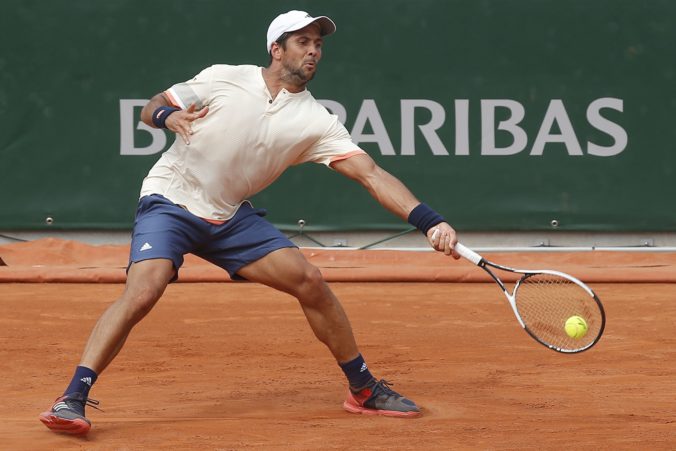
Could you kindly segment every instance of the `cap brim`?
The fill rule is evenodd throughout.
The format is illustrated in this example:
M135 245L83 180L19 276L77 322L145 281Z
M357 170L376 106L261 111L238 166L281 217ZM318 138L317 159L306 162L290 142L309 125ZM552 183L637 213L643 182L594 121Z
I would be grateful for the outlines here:
M336 25L331 19L326 16L318 16L320 17L309 18L298 23L294 25L293 29L288 29L289 32L296 31L301 29L312 23L318 23L320 26L320 32L321 36L326 36L332 34L336 31Z

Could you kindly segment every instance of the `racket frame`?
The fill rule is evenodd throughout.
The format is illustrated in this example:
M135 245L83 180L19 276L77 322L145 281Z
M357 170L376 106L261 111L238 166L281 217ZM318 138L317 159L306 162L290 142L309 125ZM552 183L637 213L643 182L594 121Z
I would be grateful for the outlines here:
M517 269L497 264L487 260L479 254L463 245L461 243L457 243L454 249L458 254L486 271L502 290L509 303L516 318L521 326L531 337L544 346L555 351L568 354L583 352L596 344L602 335L605 327L605 312L602 304L597 296L588 286L578 279L568 274L562 272L551 270L537 270ZM601 313L601 325L598 333L593 341L582 347L574 349L567 349L556 346L546 342L537 337L525 324L520 315L516 303L516 297L520 284L527 278L538 274L543 274L561 277L574 283L583 289L596 303ZM489 266L504 271L523 275L515 284L513 291L510 293L504 283L496 274L491 271Z

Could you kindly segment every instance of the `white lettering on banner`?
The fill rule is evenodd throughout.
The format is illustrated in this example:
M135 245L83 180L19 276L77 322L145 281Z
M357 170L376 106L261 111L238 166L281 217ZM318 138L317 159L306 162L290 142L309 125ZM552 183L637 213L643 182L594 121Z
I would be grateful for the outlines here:
M455 99L455 155L469 155L469 100L465 99Z
M549 142L560 142L564 143L569 154L575 156L583 155L582 150L562 101L559 99L553 99L550 103L530 153L532 155L542 155L543 153L545 144ZM555 122L556 122L561 132L560 134L552 134L551 129Z
M601 98L592 102L589 106L586 113L587 119L592 126L612 137L615 141L614 145L607 147L600 146L591 142L587 142L587 152L591 155L607 157L616 155L623 151L627 146L628 138L627 132L617 124L608 120L600 115L600 110L604 108L608 108L623 112L623 100L614 98Z
M373 142L379 144L381 155L396 155L395 151L388 134L381 116L374 100L372 99L364 99L352 129L351 136L353 141L357 144L362 143ZM364 129L368 120L374 133L370 134L364 133Z
M442 139L447 112L442 104L430 99L400 99L401 150L396 153L387 129L374 99L363 99L350 133L355 143L376 143L382 156L400 155L411 156L416 154L416 136L421 135L434 156L446 156L450 155ZM527 114L524 106L517 101L509 99L481 99L480 104L481 137L480 156L508 156L518 154L526 150L529 141L526 131L519 125ZM120 99L120 155L150 155L163 151L168 142L164 130L152 128L138 120L135 110L147 103L147 99ZM569 156L582 156L584 153L562 99L551 99L529 152L530 156L544 156L548 143L563 143ZM613 141L612 145L605 146L586 141L586 154L599 157L612 157L624 151L628 144L628 133L622 126L602 116L601 111L608 108L623 113L623 99L605 97L592 101L586 111L586 120L591 127L609 136ZM469 128L470 124L469 113L470 101L466 99L455 99L453 104L455 120L455 156L470 156ZM323 99L318 101L345 124L348 118L347 110L339 101ZM137 147L135 142L136 130L150 133L151 141L147 147ZM496 131L510 134L513 141L508 147L496 147ZM416 108L429 111L430 118L425 124L416 124L415 119ZM509 116L496 122L497 109L508 109Z
M151 155L162 151L166 145L167 139L163 130L153 128L140 121L136 121L135 108L146 106L148 99L120 99L120 155ZM151 143L146 147L136 147L134 142L135 128L150 133L152 137Z
M521 104L513 100L503 99L490 100L481 100L481 126L482 130L481 155L512 155L520 152L525 149L527 142L527 137L526 133L522 128L517 126L525 116L525 109ZM497 129L510 133L514 140L512 144L505 148L497 148L495 142L495 111L496 107L503 107L509 109L511 113L509 120L499 122Z
M434 155L450 155L439 138L436 132L443 124L445 120L445 111L442 105L434 101L422 99L417 99L413 100L401 99L401 155L415 155L415 123L414 116L416 108L424 108L431 112L431 120L426 124L418 126Z

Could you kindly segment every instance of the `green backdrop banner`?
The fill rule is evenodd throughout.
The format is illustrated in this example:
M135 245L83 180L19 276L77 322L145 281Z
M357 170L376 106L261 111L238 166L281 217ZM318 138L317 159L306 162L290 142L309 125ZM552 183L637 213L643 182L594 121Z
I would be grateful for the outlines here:
M318 74L310 86L313 95L344 122L355 142L460 230L548 230L556 220L559 230L618 231L668 231L676 226L674 171L676 167L676 3L671 1L605 0L487 0L482 2L426 0L221 1L133 0L4 0L0 21L0 229L68 228L73 229L130 229L142 178L175 137L139 123L139 110L151 96L215 63L266 65L265 36L269 22L279 13L293 8L331 16L339 26L336 34L327 38ZM305 219L308 229L402 229L408 226L379 207L361 187L322 166L309 164L291 168L273 185L253 199L255 205L269 209L269 220L282 227L295 227L298 219Z

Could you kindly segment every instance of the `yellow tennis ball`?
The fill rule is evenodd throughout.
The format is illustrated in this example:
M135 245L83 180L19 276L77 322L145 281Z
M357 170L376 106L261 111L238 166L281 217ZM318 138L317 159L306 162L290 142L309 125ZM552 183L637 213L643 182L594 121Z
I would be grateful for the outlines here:
M568 336L572 338L577 339L583 338L586 334L588 330L588 326L586 322L583 317L577 316L572 316L566 320L565 325L565 330Z

